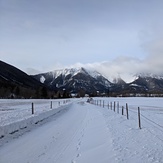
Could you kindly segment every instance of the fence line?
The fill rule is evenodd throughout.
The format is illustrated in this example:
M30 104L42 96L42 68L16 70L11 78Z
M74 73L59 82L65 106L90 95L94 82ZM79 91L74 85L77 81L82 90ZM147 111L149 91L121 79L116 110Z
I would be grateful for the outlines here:
M97 106L103 106L103 109L106 105L107 108L114 111L115 113L117 107L117 111L118 115L119 113L120 106L119 101L115 102L116 101L112 102L113 101L107 102L109 103L105 105L105 101L103 100L103 105L101 105L101 102L102 100L94 100L93 99L92 104L97 104ZM140 112L140 107L138 107L137 110L138 111L130 109L131 112L137 113L138 117L137 116L138 120L138 125L140 129L142 128L141 123L141 119L143 119L141 118L146 119L147 122L151 122L151 123L156 125L156 126L161 128L162 129L158 129L162 132L163 132L162 127L163 129L163 126L159 124L148 118L141 113ZM128 120L129 118L129 108L127 103L126 102L126 107L122 106L121 107L121 114L127 117ZM98 105L98 101L100 101L100 105ZM113 107L112 105L113 103Z
M64 104L66 104L71 100L63 100L63 101L58 101L58 106L62 105L61 104L61 102ZM33 114L35 113L34 102L32 102L32 108L31 106L32 111L32 115ZM57 101L50 101L50 109L53 109L53 102L56 102L57 104Z

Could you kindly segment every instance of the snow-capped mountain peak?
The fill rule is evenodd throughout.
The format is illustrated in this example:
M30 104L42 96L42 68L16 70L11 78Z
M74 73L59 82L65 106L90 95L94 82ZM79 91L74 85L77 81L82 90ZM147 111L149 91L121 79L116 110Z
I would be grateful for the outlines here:
M125 82L124 78L120 76L116 78L111 82L101 74L95 70L83 68L84 67L81 67L77 68L70 68L59 70L52 71L48 73L40 74L34 76L34 78L40 81L48 87L49 87L53 90L67 90L70 92L80 92L78 91L84 90L86 93L91 94L95 92L99 92L103 93L104 92L117 93L117 94L130 92L134 93L145 92L161 92L163 89L163 76L161 76L150 74L144 74L144 73L133 75L131 73L132 78L131 82Z
M101 91L107 90L111 85L111 83L104 77L101 74L94 70L89 70L82 67L78 67L80 68L67 68L65 69L52 71L48 73L40 74L34 76L35 78L43 83L49 87L50 87L53 89L65 89L73 92L77 92L83 89L87 92L92 93L92 92Z
M140 73L135 75L138 79L138 77L149 78L149 77L152 78L159 79L163 79L163 75L159 75L151 73Z
M71 75L71 77L72 77L80 73L83 74L93 76L91 77L96 78L103 75L100 74L100 73L94 70L89 70L82 67L78 67L80 68L69 68L58 70L56 70L48 73L50 74L48 75L53 74L53 78L56 78L60 76L61 75L65 77L69 75Z

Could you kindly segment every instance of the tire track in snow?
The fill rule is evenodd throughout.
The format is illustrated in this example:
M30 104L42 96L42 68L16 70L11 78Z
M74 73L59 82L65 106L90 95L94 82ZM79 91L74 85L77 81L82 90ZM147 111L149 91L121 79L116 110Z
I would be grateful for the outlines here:
M87 109L83 109L84 103L77 103L79 104L74 104L73 106L74 110L72 111L77 113L72 117L75 117L74 121L72 122L76 123L75 127L72 132L71 135L66 135L65 139L67 139L64 144L64 147L54 156L53 157L53 161L59 163L66 162L64 161L66 157L69 158L65 161L68 162L75 162L75 159L79 157L80 157L81 154L79 152L81 144L81 140L84 135L84 131L85 125L87 119L87 115L88 111ZM70 127L74 127L72 126L70 125ZM79 115L81 116L77 117ZM76 117L75 116L76 114Z
M79 155L77 155L76 159L72 160L72 163L76 163L93 162L108 163L108 160L114 160L114 157L113 152L111 146L110 136L108 132L108 129L105 123L105 121L102 114L98 109L98 107L87 104L88 112L86 123L83 136L80 142L81 142Z

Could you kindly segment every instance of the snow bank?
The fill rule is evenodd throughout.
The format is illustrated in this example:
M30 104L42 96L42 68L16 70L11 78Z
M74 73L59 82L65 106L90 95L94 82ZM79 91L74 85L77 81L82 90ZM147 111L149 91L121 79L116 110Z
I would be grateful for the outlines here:
M36 124L53 115L70 106L73 103L69 103L69 104L61 106L55 109L50 110L45 112L43 112L37 115L30 115L32 116L22 120L19 120L10 124L4 125L5 126L0 126L0 138L2 138L9 134L12 134L19 131L20 130L27 128L32 125L35 124Z

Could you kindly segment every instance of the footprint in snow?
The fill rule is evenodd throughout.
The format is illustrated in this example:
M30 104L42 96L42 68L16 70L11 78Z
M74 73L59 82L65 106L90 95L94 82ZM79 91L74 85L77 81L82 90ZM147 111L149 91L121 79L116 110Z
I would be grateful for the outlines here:
M81 141L77 144L80 146L81 145Z
M78 153L76 157L77 157L77 158L81 156L82 155Z
M77 147L77 150L81 149L79 148L81 147Z

